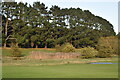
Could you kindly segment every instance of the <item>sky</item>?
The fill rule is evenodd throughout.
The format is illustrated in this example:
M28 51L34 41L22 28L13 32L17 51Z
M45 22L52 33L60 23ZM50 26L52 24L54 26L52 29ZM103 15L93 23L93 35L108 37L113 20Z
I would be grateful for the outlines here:
M36 1L41 1L39 2L44 3L49 9L52 5L56 5L62 8L71 8L69 7L78 8L78 7L81 8L83 10L88 10L93 13L93 14L101 17L109 21L113 26L116 33L118 33L118 1L120 0L14 0L17 2L23 1L21 2L26 2L32 5L32 3ZM120 28L119 31L120 33Z

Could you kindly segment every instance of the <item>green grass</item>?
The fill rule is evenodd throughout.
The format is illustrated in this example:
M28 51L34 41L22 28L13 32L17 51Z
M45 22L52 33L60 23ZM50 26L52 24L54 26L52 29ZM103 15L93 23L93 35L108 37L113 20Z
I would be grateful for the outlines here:
M43 49L31 49L33 48L29 49L31 48L27 49L20 49L22 48L18 49L22 52L22 54L26 56L27 54L28 56L31 51L38 51L51 53L55 53L57 51L53 50ZM12 49L2 49L2 55L5 56L11 56L11 52L10 54L11 50Z
M3 78L116 78L118 77L117 73L118 69L117 64L66 64L62 65L50 65L52 66L48 65L50 66L46 65L47 66L43 65L45 66L3 66Z

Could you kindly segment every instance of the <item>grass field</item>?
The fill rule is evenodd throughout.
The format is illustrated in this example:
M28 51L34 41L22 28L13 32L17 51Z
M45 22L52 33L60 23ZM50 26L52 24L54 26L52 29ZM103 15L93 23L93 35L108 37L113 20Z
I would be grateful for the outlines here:
M117 68L117 64L65 64L67 65L63 64L65 65L57 65L47 66L49 65L45 66L4 66L3 69L3 78L116 78L118 77Z
M9 57L3 57L3 70L2 75L3 73L3 78L118 78L118 64L89 64L87 63L96 62L110 62L117 63L117 57L109 58L103 58L85 59L75 59L57 60L40 60L26 59L26 58L22 60L13 60ZM21 49L22 53L27 56L28 54L29 56L29 52L34 51L49 52L55 52L55 50L39 49ZM10 49L3 49L3 56L9 56L10 54ZM61 63L65 63L64 64L60 64ZM56 63L60 63L58 64Z

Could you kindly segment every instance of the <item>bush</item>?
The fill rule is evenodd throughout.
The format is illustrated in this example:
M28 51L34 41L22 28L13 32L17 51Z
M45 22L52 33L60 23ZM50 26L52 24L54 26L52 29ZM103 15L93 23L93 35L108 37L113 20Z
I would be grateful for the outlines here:
M22 55L21 56L21 51L17 48L13 48L11 54L12 52L12 56L15 57L21 57Z
M11 44L11 46L12 52L11 50L12 57L21 57L22 56L21 52L16 45L17 44Z
M80 51L82 59L83 58L94 58L98 53L98 51L91 47L84 47L86 48L81 48Z
M117 54L118 54L118 42L116 37L101 37L98 42L97 47L97 48L99 52L97 56L101 58L111 57L112 55Z
M111 57L114 51L112 51L114 50L108 47L100 47L99 45L99 51L97 57L104 58Z
M61 52L61 46L60 45L56 45L55 48L57 52Z
M57 45L56 48L57 51L60 52L65 52L66 53L71 52L75 52L75 49L72 44L69 43L65 43L67 44L63 44L62 46Z

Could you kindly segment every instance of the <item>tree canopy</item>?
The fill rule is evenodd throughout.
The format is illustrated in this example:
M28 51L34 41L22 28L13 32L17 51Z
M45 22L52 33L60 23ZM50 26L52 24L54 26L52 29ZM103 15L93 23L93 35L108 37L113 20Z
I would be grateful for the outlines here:
M9 36L16 39L16 43L17 43L19 47L23 47L28 48L32 47L32 48L36 47L43 48L43 47L48 48L46 47L51 48L55 47L55 45L61 45L68 42L72 44L73 46L77 48L90 46L94 48L97 43L99 38L102 37L114 36L115 34L113 27L113 25L108 21L99 16L96 16L93 14L88 10L83 10L79 8L60 8L59 6L55 5L53 6L49 9L46 7L44 3L36 2L33 3L33 5L27 4L29 3L25 3L19 2L21 3L11 2L3 2L2 5L2 32L3 38L2 38L4 47L9 47L9 45L7 45L13 41L7 38L11 38Z

